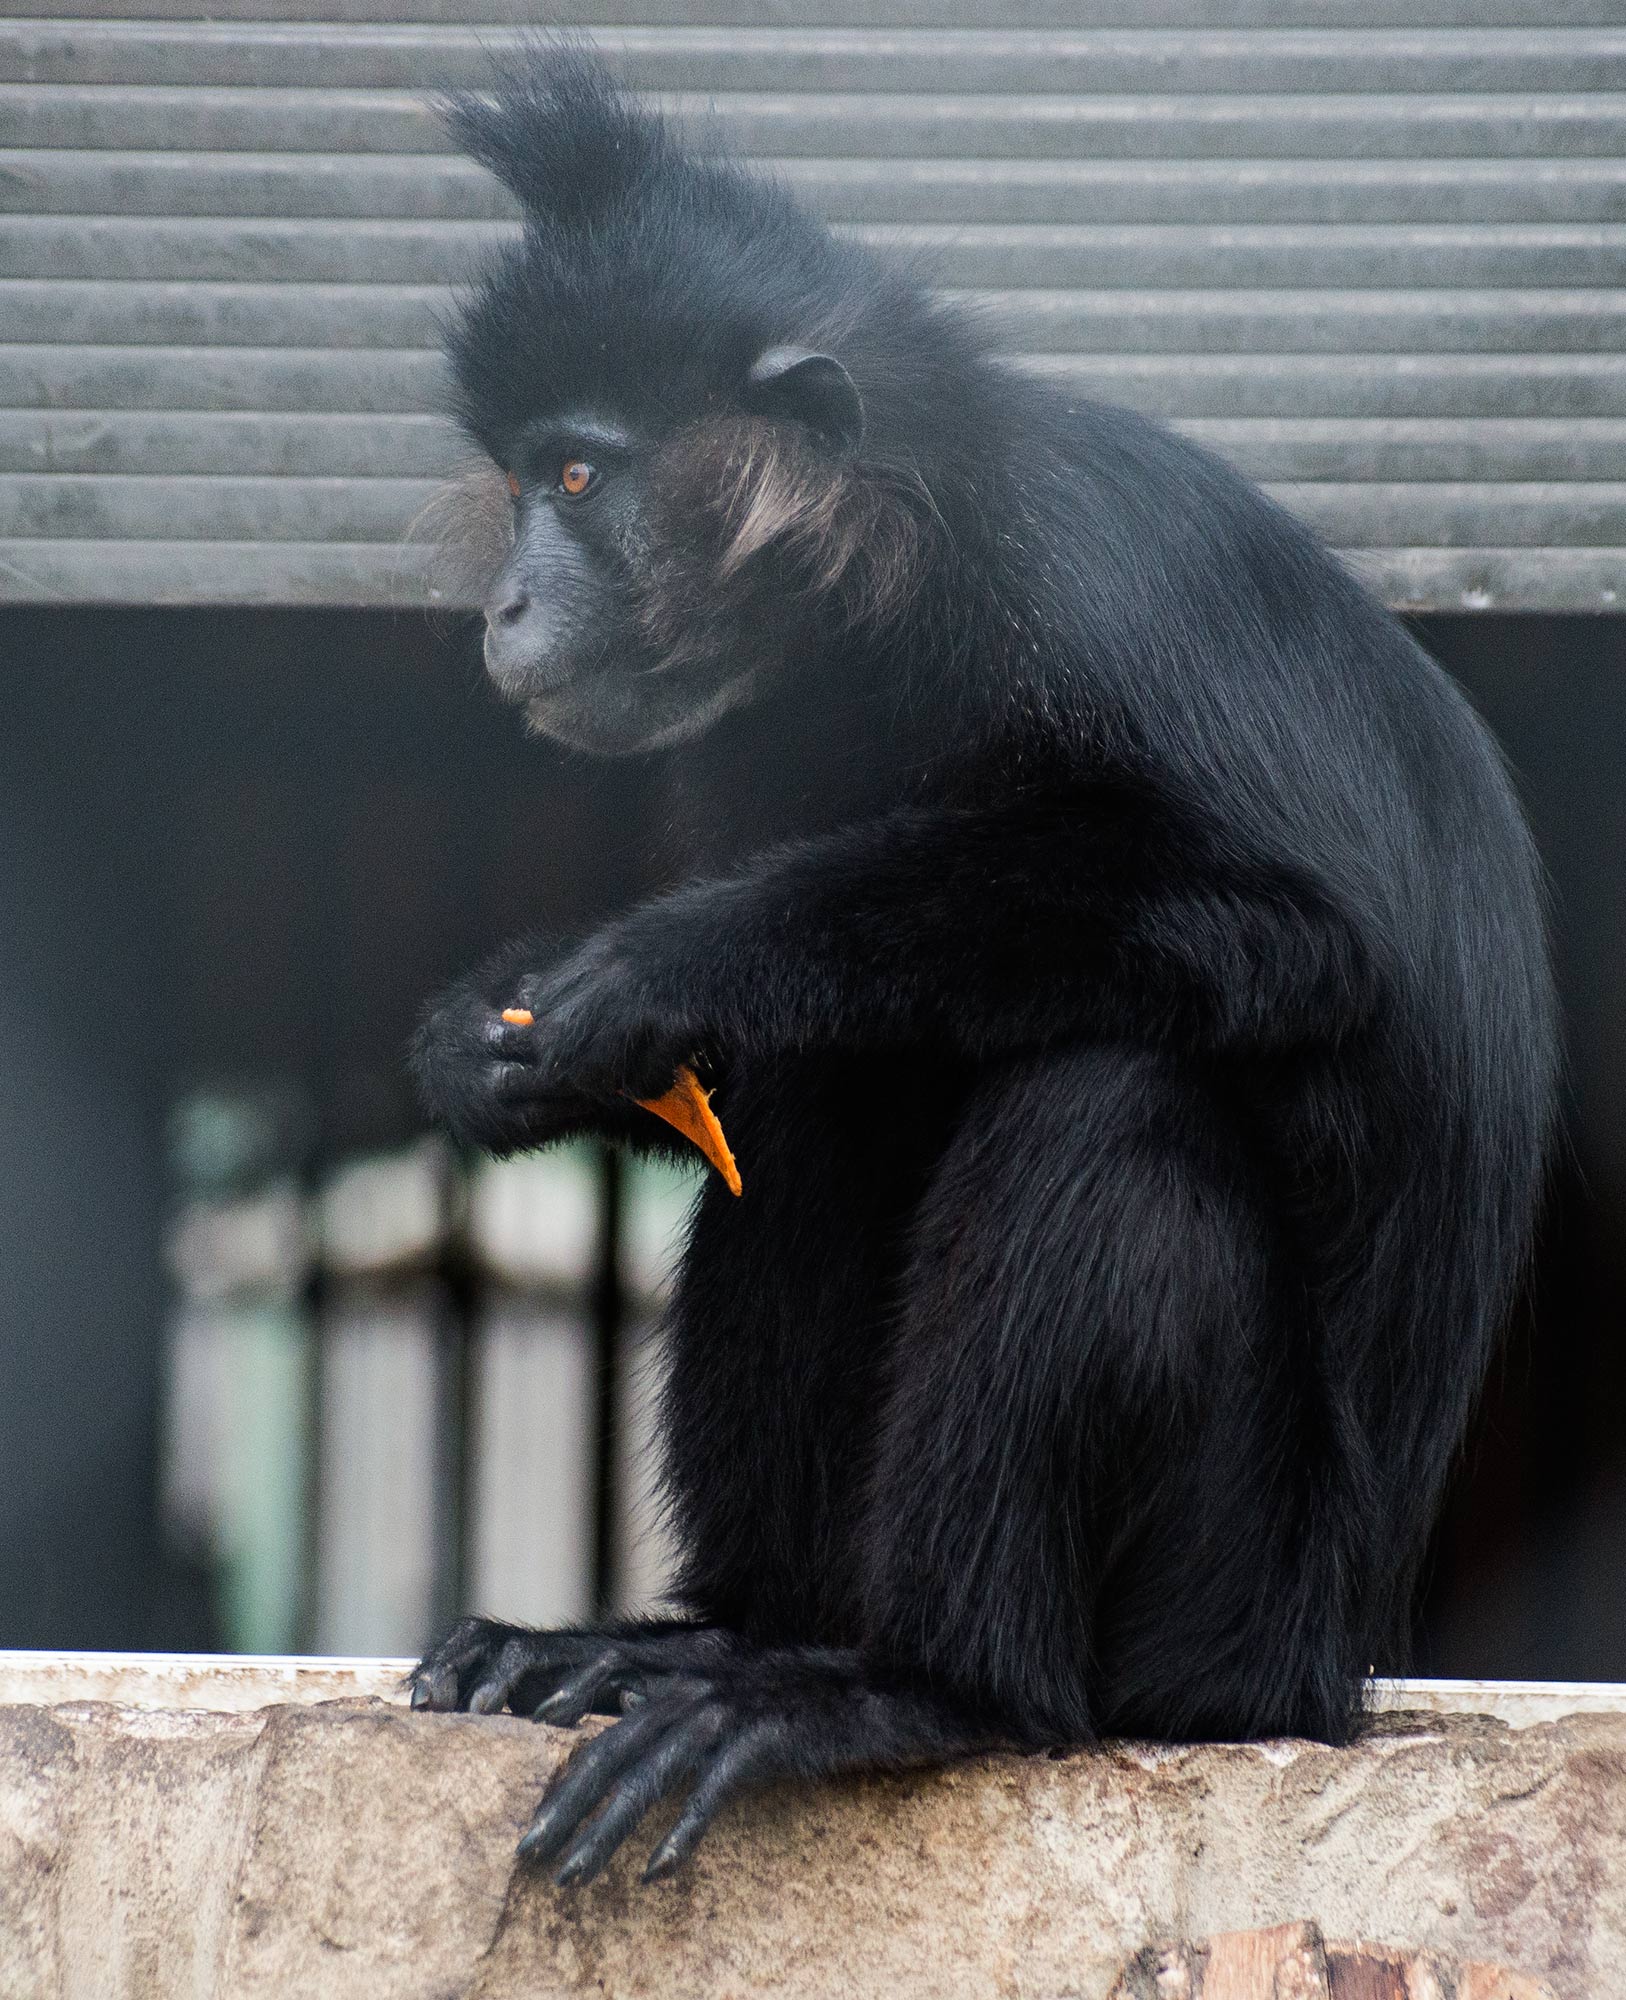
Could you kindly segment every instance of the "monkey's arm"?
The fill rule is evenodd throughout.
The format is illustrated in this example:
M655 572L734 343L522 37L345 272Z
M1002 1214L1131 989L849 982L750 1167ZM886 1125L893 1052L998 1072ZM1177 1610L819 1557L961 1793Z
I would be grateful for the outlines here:
M459 1136L501 1153L590 1130L645 1147L683 1143L631 1100L664 1092L680 1066L707 1057L717 1064L817 1049L931 1049L973 1060L1106 1038L1199 1049L1261 1051L1329 1044L1359 1029L1373 1009L1377 975L1359 930L1306 875L1226 850L1201 820L1146 790L1101 785L1063 799L1019 798L983 808L908 809L761 855L733 876L688 883L607 926L567 955L521 940L439 1004L420 1032L414 1062L428 1107ZM534 1025L504 1025L503 1006L529 1008Z
M1372 1005L1372 972L1356 929L1305 876L1221 853L1201 829L1153 799L1112 794L1063 803L899 813L764 855L735 876L685 885L606 927L557 970L522 984L535 1027L496 1029L489 1038L493 1058L526 1070L536 1087L651 1094L669 1084L674 1064L709 1051L719 1058L821 1048L940 1047L972 1059L1102 1037L1260 1050L1332 1041L1358 1027Z

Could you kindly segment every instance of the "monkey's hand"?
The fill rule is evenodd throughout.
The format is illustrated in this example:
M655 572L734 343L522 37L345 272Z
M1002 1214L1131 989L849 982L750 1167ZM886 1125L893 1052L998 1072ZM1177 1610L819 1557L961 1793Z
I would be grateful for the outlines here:
M680 1068L701 1058L708 1039L705 1026L685 1009L679 979L663 974L658 963L636 948L637 929L622 923L597 933L550 973L521 980L509 1006L531 1013L530 1024L504 1023L488 1038L496 1058L513 1068L504 1086L515 1096L533 1093L543 1101L582 1100L604 1106L660 1096L671 1087Z
M546 1144L586 1130L602 1130L624 1118L631 1108L602 1104L591 1095L565 1087L551 1070L537 1065L530 1044L515 1047L516 1033L504 1024L501 1013L525 984L516 949L446 992L424 1017L412 1047L412 1067L421 1099L432 1117L460 1141L502 1155Z

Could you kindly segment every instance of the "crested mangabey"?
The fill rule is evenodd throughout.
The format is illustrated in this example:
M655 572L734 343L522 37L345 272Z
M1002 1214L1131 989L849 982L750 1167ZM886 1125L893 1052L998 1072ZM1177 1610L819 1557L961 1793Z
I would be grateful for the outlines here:
M692 854L686 880L569 948L523 940L433 1008L415 1051L425 1100L458 1137L502 1153L589 1131L648 1148L677 1142L633 1102L700 1064L746 1177L743 1200L707 1177L675 1290L664 1408L665 1481L684 1552L675 1617L551 1633L465 1620L415 1671L420 1706L626 1717L575 1755L521 1845L569 1881L593 1875L653 1803L682 1799L649 1872L678 1866L726 1797L769 1780L1099 1737L1348 1736L1368 1663L1395 1663L1422 1544L1526 1248L1548 1107L1554 1033L1536 861L1494 747L1446 677L1304 529L1223 464L1162 428L999 366L980 327L736 167L692 158L579 51L550 49L453 111L462 141L525 205L524 236L496 260L449 336L462 420L512 489L512 540L485 603L488 671L538 730L590 753L662 753L680 789Z

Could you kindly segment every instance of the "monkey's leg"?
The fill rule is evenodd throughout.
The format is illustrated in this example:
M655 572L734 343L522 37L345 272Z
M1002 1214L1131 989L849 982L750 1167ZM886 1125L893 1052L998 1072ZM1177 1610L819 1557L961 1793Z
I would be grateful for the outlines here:
M898 1243L953 1121L960 1090L950 1065L898 1056L822 1056L767 1062L731 1079L717 1101L747 1182L744 1199L735 1200L708 1175L669 1314L668 1373L661 1402L663 1482L681 1547L679 1597L693 1617L739 1630L761 1644L852 1645L859 1636L855 1544L896 1289Z
M652 1696L674 1675L701 1675L753 1645L850 1644L858 1629L855 1535L894 1275L894 1243L951 1119L954 1089L941 1064L820 1057L767 1065L731 1080L725 1107L731 1136L751 1171L748 1198L737 1202L708 1175L666 1331L670 1365L662 1401L665 1483L683 1556L676 1594L686 1618L613 1621L571 1631L538 1631L485 1619L464 1619L426 1657L411 1677L415 1705L439 1709L503 1709L566 1725L591 1712L618 1713L626 1696Z
M990 1073L973 1099L920 1211L867 1535L867 1643L991 1711L1019 1739L1039 1744L1131 1731L1173 1738L1347 1731L1361 1665L1352 1655L1346 1597L1353 1564L1337 1518L1337 1437L1313 1363L1309 1309L1262 1172L1195 1064L1120 1045L1080 1049Z

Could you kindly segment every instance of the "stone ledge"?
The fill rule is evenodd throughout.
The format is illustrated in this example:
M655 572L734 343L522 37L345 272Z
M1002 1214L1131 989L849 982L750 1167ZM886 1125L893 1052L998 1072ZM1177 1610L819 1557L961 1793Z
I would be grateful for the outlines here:
M1484 1961L1448 1961L1435 1954L1356 1941L1327 1941L1315 1924L1301 1923L1221 1935L1197 1942L1145 1948L1125 1969L1108 2000L1556 2000L1547 1984Z
M1011 2000L1105 2000L1134 1956L1162 1942L1310 1921L1329 1939L1378 1939L1441 1967L1483 1960L1548 1983L1558 2000L1617 2000L1626 1993L1626 1715L1588 1714L1517 1728L1487 1717L1389 1714L1351 1751L1295 1742L1174 1749L1124 1745L1057 1758L996 1758L937 1773L779 1793L727 1815L686 1877L645 1891L635 1884L644 1842L590 1889L570 1895L513 1870L513 1842L574 1735L512 1719L417 1715L373 1699L209 1713L82 1702L0 1707L0 2000L167 2000L184 1992L222 2000L551 2000L552 1996L721 2000L721 1996L1011 1996Z

